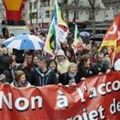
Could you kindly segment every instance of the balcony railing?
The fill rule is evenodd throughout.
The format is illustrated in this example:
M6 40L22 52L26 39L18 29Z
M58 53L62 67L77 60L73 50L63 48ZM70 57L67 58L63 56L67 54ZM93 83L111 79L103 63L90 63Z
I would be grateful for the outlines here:
M113 3L120 2L120 0L103 0L101 1L105 4Z

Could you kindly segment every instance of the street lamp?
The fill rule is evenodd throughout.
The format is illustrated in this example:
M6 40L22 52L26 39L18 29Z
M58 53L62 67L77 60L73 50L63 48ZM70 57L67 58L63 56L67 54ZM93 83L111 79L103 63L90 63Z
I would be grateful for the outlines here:
M39 17L38 15L39 7L39 2L40 1L36 0L37 7L36 5L37 9L36 16L36 25L38 25L38 21Z
M40 10L39 8L39 12L38 15L41 20L41 28L40 26L41 30L43 28L43 24L44 14L45 12L43 8L41 8Z
M27 2L29 3L29 7L30 13L29 14L30 24L32 27L32 1L30 0Z

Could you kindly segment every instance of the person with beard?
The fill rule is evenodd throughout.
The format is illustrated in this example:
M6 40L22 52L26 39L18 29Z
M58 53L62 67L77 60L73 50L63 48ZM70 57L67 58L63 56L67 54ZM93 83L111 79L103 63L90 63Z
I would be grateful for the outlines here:
M81 57L80 61L78 65L78 69L79 75L81 80L84 80L88 77L95 75L96 73L95 74L96 68L94 67L93 66L91 62L90 56L88 55L85 55L81 56Z
M111 68L112 68L111 61L109 57L110 56L106 56L106 58L102 52L98 52L95 56L95 63L93 65L94 68L96 68L95 72L96 74L109 73Z

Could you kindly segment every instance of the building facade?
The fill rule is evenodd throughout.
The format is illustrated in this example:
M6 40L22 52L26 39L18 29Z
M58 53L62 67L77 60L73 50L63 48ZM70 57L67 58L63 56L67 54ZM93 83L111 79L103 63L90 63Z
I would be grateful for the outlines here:
M51 19L51 15L54 4L54 0L30 0L28 1L27 2L25 8L26 9L27 9L26 17L28 25L29 24L36 25L44 28L45 26L45 28L48 27L49 22L50 24Z
M106 9L105 12L105 20L113 20L114 16L120 12L120 0L102 0L103 4L104 4Z
M29 24L36 25L41 27L44 28L48 27L51 20L51 16L55 0L27 0L26 5L25 3L25 8L22 13L22 19L23 19ZM88 1L89 0L59 0L59 1L61 4L62 8L64 12L64 14L68 22L71 23L75 21L79 23L89 22L92 21L91 14L92 14L90 5ZM120 8L120 0L96 0L95 7L95 21L98 22L105 23L106 25L105 21L112 21L114 17L118 12L119 14ZM2 3L2 0L0 0L0 21L4 19L5 19L5 9ZM102 26L101 23L100 25Z
M53 8L54 4L54 0L32 0L28 1L26 5L27 6L28 16L27 14L28 23L37 24L42 24L40 23L46 24L44 23L49 23L51 19L51 12ZM79 22L89 21L90 19L90 8L91 10L88 0L76 0L77 1L75 4L75 0L68 0L67 1L66 5L64 4L66 3L62 2L66 0L59 0L60 3L61 1L62 6L65 11L65 15L67 12L67 16L66 14L68 21L68 22L72 22L73 21L75 16L74 15L75 10L76 12L76 21ZM105 10L104 6L101 2L101 0L97 0L97 1L95 5L95 20L98 21L103 21L105 14Z
M0 0L0 24L2 20L4 20L6 15L4 6L3 5L2 0Z

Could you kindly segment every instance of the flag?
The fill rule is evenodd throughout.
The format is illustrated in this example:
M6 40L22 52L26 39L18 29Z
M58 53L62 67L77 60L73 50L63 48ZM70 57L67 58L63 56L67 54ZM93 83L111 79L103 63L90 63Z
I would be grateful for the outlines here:
M99 50L100 50L104 47L114 47L114 49L117 43L117 39L118 41L120 38L120 14L118 14L115 18L112 24L108 30L102 42Z
M73 46L77 46L77 44L82 43L82 40L80 36L77 24L75 24L75 26L74 39Z
M55 1L55 5L52 16L52 20L49 30L46 40L44 49L45 51L46 52L52 55L54 55L55 51L60 49L61 47L61 43L65 41L69 31L69 29L66 22L65 21L62 15L62 13L59 5L57 1L57 0Z
M77 24L75 24L75 28L74 37L73 48L77 49L77 47L81 46L83 44L82 39L80 36Z
M50 25L50 26L47 37L45 42L44 51L52 55L54 55L54 51L56 50L56 30L55 19L54 16Z
M99 52L103 47L107 47L113 49L115 49L111 51L113 51L111 59L112 59L112 63L113 65L116 54L120 52L120 14L116 15L116 16L112 24L108 30L103 40L99 49Z
M63 14L61 10L60 6L57 1L57 0L55 1L54 14L54 15L56 19L55 18L58 29L57 30L58 41L61 42L65 42L66 38L68 34L69 30L68 26L65 20L64 19Z

